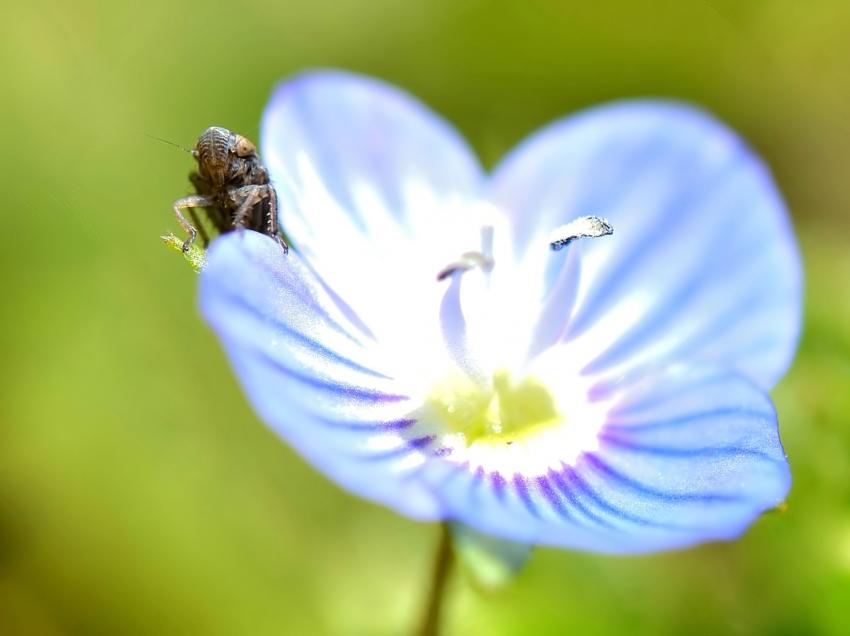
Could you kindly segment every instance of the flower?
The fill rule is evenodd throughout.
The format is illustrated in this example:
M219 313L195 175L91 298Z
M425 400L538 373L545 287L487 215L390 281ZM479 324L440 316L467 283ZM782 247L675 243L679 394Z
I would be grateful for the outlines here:
M296 248L286 256L270 238L249 231L226 234L213 243L201 282L201 310L220 338L245 391L258 414L317 468L348 490L416 519L460 521L486 533L523 542L618 553L665 549L738 536L759 514L783 502L791 481L768 392L793 358L800 327L801 273L798 252L783 203L765 166L732 131L694 107L668 101L627 101L597 107L554 123L527 139L487 176L457 131L403 91L373 79L341 72L306 73L277 87L263 117L261 147L279 196L282 223ZM548 249L559 227L588 214L609 219L614 235L573 241L561 252Z

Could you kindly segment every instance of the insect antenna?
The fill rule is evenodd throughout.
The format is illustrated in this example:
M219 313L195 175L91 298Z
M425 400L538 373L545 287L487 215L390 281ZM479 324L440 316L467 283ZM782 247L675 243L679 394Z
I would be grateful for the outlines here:
M145 133L145 136L149 138L166 144L171 145L180 149L187 153L192 154L192 150L174 142L165 139L149 134Z

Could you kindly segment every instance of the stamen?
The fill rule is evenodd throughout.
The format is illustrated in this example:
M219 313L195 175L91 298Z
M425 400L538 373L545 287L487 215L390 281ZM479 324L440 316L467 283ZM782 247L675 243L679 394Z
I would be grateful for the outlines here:
M552 250L557 251L562 249L568 245L573 241L580 238L596 238L613 234L613 226L605 219L594 216L584 216L576 219L567 224L561 226L550 233L548 241Z
M483 374L476 363L475 357L469 349L466 320L462 309L460 296L461 290L462 277L456 277L451 280L450 284L443 297L440 308L440 319L443 337L446 349L457 367L465 372L470 379L481 381Z
M457 366L464 371L469 378L483 382L483 375L477 364L476 359L469 347L469 340L467 336L466 319L461 304L461 287L463 276L452 276L458 273L462 273L478 268L487 274L492 270L494 263L492 256L493 238L493 226L482 226L481 231L481 251L463 253L459 260L443 268L437 275L437 281L452 277L449 287L445 291L440 309L440 319L446 348Z
M473 269L478 268L486 272L492 269L494 262L492 258L486 256L480 252L467 252L462 254L459 260L444 267L437 275L437 281L441 281L456 273L469 271Z
M437 281L441 281L456 273L469 271L478 268L485 272L490 272L494 265L494 261L492 257L494 228L490 225L481 226L481 247L480 251L473 251L462 254L459 260L449 264L441 270L437 275Z

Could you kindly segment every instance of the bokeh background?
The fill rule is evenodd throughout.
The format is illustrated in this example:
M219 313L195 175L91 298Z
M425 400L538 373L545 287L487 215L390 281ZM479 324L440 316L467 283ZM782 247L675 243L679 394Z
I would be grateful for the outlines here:
M700 103L734 126L766 157L790 203L807 269L806 321L799 358L774 394L795 481L787 512L764 516L740 541L657 555L621 559L541 548L511 588L480 594L462 576L453 579L445 626L449 634L850 634L850 58L850 4L844 0L582 0L333 0L188 1L2 0L0 15L0 282L0 634L401 634L415 622L424 594L438 528L410 521L342 492L310 468L262 425L248 407L217 344L195 310L196 277L177 255L164 249L157 236L175 228L169 204L187 191L191 158L147 134L190 146L208 124L224 125L256 139L261 109L275 81L310 66L339 66L377 75L406 87L447 116L469 137L488 166L531 130L559 116L594 103L629 96L672 96Z

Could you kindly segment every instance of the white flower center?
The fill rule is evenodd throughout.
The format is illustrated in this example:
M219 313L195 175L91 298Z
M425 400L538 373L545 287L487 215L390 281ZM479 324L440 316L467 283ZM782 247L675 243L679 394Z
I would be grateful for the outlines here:
M490 303L488 299L492 290L485 281L479 301L464 306L461 289L473 280L468 278L473 269L481 271L474 279L488 281L495 266L492 249L494 228L485 225L481 232L481 252L467 252L442 269L437 276L437 280L450 279L440 309L444 344L455 368L433 384L426 394L418 419L442 438L443 445L451 448L453 461L463 461L492 470L540 474L597 446L596 435L604 419L605 405L591 402L578 372L553 349L528 347L535 342L533 320L536 313L531 302L508 312L497 311L500 302ZM603 236L611 233L611 226L597 217L583 217L554 231L549 242L552 249L562 249L577 238ZM493 349L509 349L508 343L525 342L526 356L505 356L518 364L493 362L501 357ZM523 296L513 285L508 300L514 303ZM526 319L510 321L513 315L533 318L525 330L516 328L525 325ZM484 338L475 338L493 327L498 327Z

